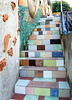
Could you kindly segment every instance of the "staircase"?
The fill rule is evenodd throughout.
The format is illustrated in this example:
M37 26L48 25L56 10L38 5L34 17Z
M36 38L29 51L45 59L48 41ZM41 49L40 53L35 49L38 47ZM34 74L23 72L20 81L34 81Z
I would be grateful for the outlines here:
M24 50L20 52L20 77L16 84L15 85L15 93L12 99L23 100L70 100L70 88L67 82L66 77L66 70L64 66L64 61L62 49L60 37L59 31L60 23L60 17L58 17L48 16L44 18L40 18L39 22L35 29L33 30L31 35L30 35L28 40L27 41L25 46L24 44Z

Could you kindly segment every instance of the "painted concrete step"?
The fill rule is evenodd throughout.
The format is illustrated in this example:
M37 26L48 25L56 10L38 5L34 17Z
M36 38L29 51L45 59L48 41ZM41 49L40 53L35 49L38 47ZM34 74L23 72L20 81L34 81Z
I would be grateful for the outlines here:
M29 36L29 40L43 40L46 39L44 40L49 39L60 39L60 35L59 34L57 35L53 34L55 35L31 35Z
M32 31L55 31L55 30L59 31L60 28L58 27L54 27L50 28L36 28ZM42 24L44 24L43 22Z
M63 57L63 52L61 51L54 51L50 52L52 51L46 52L48 51L44 52L46 51L21 51L20 53L20 57L23 58L45 58L52 57L50 58L55 57Z
M67 82L60 82L62 81L56 82L47 82L37 81L33 81L27 80L19 79L15 85L15 93L24 94L33 95L44 96L59 97L70 97L70 88Z
M66 76L66 69L63 67L57 67L59 68L55 67L44 67L46 68L42 67L32 67L28 66L30 67L24 67L20 68L20 77L37 77L50 78L65 78Z
M9 100L70 100L70 98L66 98L58 97L54 97L42 96L31 95L19 94L14 94L12 98Z
M26 44L29 45L41 45L54 44L61 44L61 40L59 39L45 39L43 40L27 40ZM37 38L38 38L38 37L37 36ZM42 38L42 37L41 36L41 38Z
M49 22L53 21L54 22L60 22L60 17L54 17L50 18L40 18L39 22L47 22L45 21Z
M52 44L48 45L24 45L24 50L33 51L41 50L50 51L57 51L62 50L62 48L61 44Z
M45 67L59 67L57 66L63 67L64 65L64 60L62 59L56 59L58 60L54 59L44 59L46 58L42 59L37 58L36 60L36 58L30 59L32 58L26 59L27 58L23 59L25 58L20 58L20 65L23 66L34 66L38 67L36 66Z
M45 21L45 25L37 25L36 28L42 28L40 29L47 28L58 27L60 27L60 24L54 24L54 22L51 22L51 24L47 24ZM38 24L39 24L39 23L38 22Z
M36 31L32 32L32 35L53 35L51 34L55 35L53 34L59 34L59 30L52 30L54 31L50 30L52 31L38 31L34 32Z

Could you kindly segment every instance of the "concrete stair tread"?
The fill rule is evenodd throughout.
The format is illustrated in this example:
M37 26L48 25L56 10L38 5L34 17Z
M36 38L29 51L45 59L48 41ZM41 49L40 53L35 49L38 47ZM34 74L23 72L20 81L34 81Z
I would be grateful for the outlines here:
M21 66L20 70L23 70L28 71L26 70L30 71L28 70L32 71L36 70L41 71L66 71L65 67L37 67L33 66L35 67L31 66Z
M33 81L29 80L19 79L15 85L16 86L28 87L32 87L36 88L34 87L39 88L49 88L62 89L68 89L69 91L70 88L67 82L61 82L63 81L55 82L47 82L41 81L43 82L37 81Z

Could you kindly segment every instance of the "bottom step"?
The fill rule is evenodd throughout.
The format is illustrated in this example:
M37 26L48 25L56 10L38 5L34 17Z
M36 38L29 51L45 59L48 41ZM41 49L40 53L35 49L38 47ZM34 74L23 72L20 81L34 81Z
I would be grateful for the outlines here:
M66 98L54 97L42 96L29 95L16 94L14 94L12 98L9 100L70 100L70 98Z
M50 82L51 81L44 81L46 80L42 81L36 81L36 79L32 80L23 79L19 79L16 84L15 87L15 93L23 94L32 95L44 96L55 97L70 97L70 88L67 82L66 81L62 81L54 82L54 80Z

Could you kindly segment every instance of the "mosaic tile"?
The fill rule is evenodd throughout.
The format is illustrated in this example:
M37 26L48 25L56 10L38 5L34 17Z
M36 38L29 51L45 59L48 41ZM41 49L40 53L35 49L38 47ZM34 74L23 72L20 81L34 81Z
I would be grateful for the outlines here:
M22 70L20 70L20 77L26 77L26 71Z
M40 58L40 52L35 52L35 58Z
M52 35L45 35L45 39L52 39Z
M45 28L45 31L50 31L50 28Z
M35 40L35 45L41 45L42 44L42 40Z
M25 52L20 52L20 57L25 57Z
M28 52L25 52L25 57L28 57Z
M63 52L52 52L52 57L63 57Z
M56 27L56 25L55 24L51 24L50 27Z
M35 77L43 77L43 71L35 71Z
M32 87L26 87L26 94L28 95L31 94L29 95L34 95L34 88Z
M36 27L33 31L37 31Z
M58 22L55 22L55 24L60 24L60 21L56 21Z
M19 86L15 86L15 93L18 94L16 93L21 94L25 94L25 87L21 86L23 87Z
M38 66L42 67L43 65L43 60L36 60L36 66Z
M45 97L43 96L39 96L38 100L44 100Z
M43 35L47 35L47 31L43 31Z
M45 25L45 28L50 28L50 25Z
M46 78L52 78L52 71L43 71L43 77Z
M45 25L41 25L41 28L45 28Z
M53 71L52 74L53 78L65 78L66 76L66 72L64 71Z
M43 32L41 31L39 31L39 35L43 35Z
M67 82L59 82L59 89L70 89L70 88Z
M29 58L35 58L35 53L33 52L29 52L29 54L28 52Z
M20 94L14 94L14 96L10 99L17 100L23 100L25 96L26 95Z
M29 44L29 50L31 51L32 50L36 51L37 50L37 46L35 45L31 46L33 45L30 46Z
M29 40L36 40L36 35L30 35L29 38Z
M39 25L37 25L36 28L41 28L41 26Z
M52 52L45 52L45 57L52 57Z
M65 90L67 89L63 90L65 89L59 89L59 97L63 97L64 98L65 97L70 98L70 90ZM62 100L63 100L63 99L62 98ZM66 99L65 98L65 100L66 100Z
M56 64L56 60L44 60L43 63L44 66L54 66L55 68Z
M50 22L45 22L45 25L48 25L49 23Z
M55 45L54 48L54 50L62 50L62 49L61 45Z
M34 71L26 71L26 76L29 77L34 77L35 76Z
M41 31L45 31L45 28L41 28Z
M44 35L37 35L37 39L45 39Z
M61 98L60 96L59 100L70 100L70 98L66 97L68 98Z
M45 49L46 51L50 50L54 50L54 45L45 45Z
M37 28L37 31L41 31L41 28Z
M48 97L46 95L44 100L59 100L59 98L57 97Z
M37 50L45 50L45 45L37 45Z
M39 96L31 95L26 95L24 99L22 100L38 100Z
M58 18L54 18L53 21L60 21L60 19Z
M49 44L50 44L50 40L42 40L42 45Z
M40 52L40 56L41 58L45 57L45 52Z
M64 60L56 60L56 66L64 66Z
M33 35L38 35L38 32L33 32L32 31Z
M56 82L63 81L68 81L64 78L56 78Z
M52 35L53 33L53 31L47 31L47 35Z
M40 22L40 25L45 25L45 22Z
M36 66L35 61L36 60L29 60L29 66Z
M65 67L58 67L58 71L66 71Z
M29 66L29 60L20 60L20 65L23 66Z
M53 34L59 34L59 31L55 30L53 30Z
M57 97L59 96L59 92L58 89L52 89L51 87L50 92L50 96Z
M53 39L60 39L60 35L54 35L53 33L52 38Z
M33 40L28 40L28 43L26 44L30 45L34 45L35 43L35 41Z
M59 39L51 39L50 42L50 44L61 44L61 40Z
M36 77L38 78L34 77L33 81L40 81L51 82L56 82L56 78L40 78Z
M49 23L53 25L54 24L56 24L56 23L52 21L52 22Z
M46 96L50 96L50 89L44 88L34 88L35 94L35 95Z

